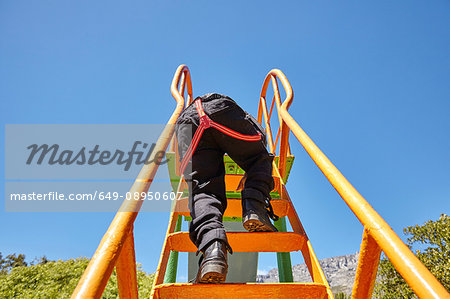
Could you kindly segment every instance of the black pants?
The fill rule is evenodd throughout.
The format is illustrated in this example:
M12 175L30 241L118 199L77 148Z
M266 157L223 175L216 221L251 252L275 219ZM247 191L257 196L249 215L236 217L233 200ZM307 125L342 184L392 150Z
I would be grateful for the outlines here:
M223 157L226 152L248 175L242 194L242 199L251 198L262 200L269 197L269 192L273 189L274 185L272 174L272 167L273 155L268 153L265 143L265 135L261 128L254 118L240 108L236 104L235 106L209 115L211 119L231 129L246 135L256 135L260 132L263 136L262 141L243 141L227 135L213 128L209 128L205 130L200 141L184 174L189 186L189 204L192 221L189 228L189 236L200 252L204 250L212 241L221 240L229 246L223 224L223 214L227 205L224 177L225 173ZM189 146L193 135L199 123L198 115L187 109L195 109L194 104L186 108L186 112L181 115L176 128L180 154L183 158Z

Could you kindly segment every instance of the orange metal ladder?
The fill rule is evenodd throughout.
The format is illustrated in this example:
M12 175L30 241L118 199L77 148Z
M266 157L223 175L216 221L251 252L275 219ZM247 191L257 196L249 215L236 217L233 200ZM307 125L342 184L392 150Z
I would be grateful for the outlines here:
M363 225L364 229L352 298L371 298L381 251L383 251L419 298L450 298L449 293L415 256L388 225L353 187L312 141L288 112L293 97L292 88L283 73L278 70L272 70L265 78L260 98L258 121L264 124L267 133L269 149L273 154L278 147L278 162L274 168L275 190L281 197L273 201L275 213L281 216L287 216L294 232L260 233L228 233L229 242L235 251L301 251L314 283L293 283L259 284L255 283L214 285L178 283L164 283L164 277L171 252L196 250L185 232L174 232L179 215L187 215L186 199L179 201L170 214L169 224L160 260L155 277L151 297L156 298L224 298L244 296L248 298L259 298L265 296L272 298L334 298L309 241L291 201L285 186L286 164L290 155L289 142L289 131L291 131ZM141 200L125 201L113 220L73 293L71 298L100 298L114 267L116 268L119 294L121 298L138 298L133 232L133 224L142 204ZM176 71L171 89L177 105L157 143L153 152L166 151L173 137L174 131L173 126L183 109L185 102L190 103L192 99L192 88L189 70L182 64ZM143 167L130 191L139 194L147 192L158 169L159 163L151 163ZM225 216L233 215L239 217L241 213L239 200L231 198ZM270 121L275 106L278 113L279 125L277 136L274 142L271 131ZM270 109L266 105L266 91L271 82L273 86L274 96ZM228 188L235 188L240 176L228 176L226 180ZM286 99L282 104L277 79L281 82L286 92ZM176 153L176 145L173 141L170 149ZM179 183L179 189L183 189L183 184ZM163 159L153 156L149 159ZM184 99L185 88L188 93Z
M274 81L274 95L269 113L266 105L265 96L268 84L264 84L263 91L260 98L258 121L264 120L270 151L275 154L278 143L280 151L275 163L273 175L275 183L275 192L279 195L279 199L273 199L272 203L275 213L281 217L288 216L293 232L228 232L227 237L234 252L288 252L301 251L312 277L312 283L274 283L270 284L246 283L204 284L178 283L164 283L164 279L169 262L170 252L194 252L198 250L189 238L188 232L176 232L176 224L180 216L189 216L188 203L188 197L176 202L171 213L167 232L154 282L151 298L228 298L242 295L248 298L259 298L267 296L271 298L290 298L297 297L300 293L302 298L333 298L330 288L296 212L285 186L287 159L290 154L288 139L289 129L281 122L275 143L272 136L270 120L275 104L278 110L281 106L281 100L276 81ZM242 213L240 198L228 198L228 206L223 217L241 217ZM235 190L243 174L230 175L226 174L225 179L227 192ZM182 73L177 73L174 79L177 91L182 91L179 81ZM185 186L181 179L177 191L181 192ZM171 149L176 152L175 142L173 142ZM292 92L287 92L288 96L292 96ZM176 96L183 97L181 92ZM189 95L188 99L192 99L192 95Z

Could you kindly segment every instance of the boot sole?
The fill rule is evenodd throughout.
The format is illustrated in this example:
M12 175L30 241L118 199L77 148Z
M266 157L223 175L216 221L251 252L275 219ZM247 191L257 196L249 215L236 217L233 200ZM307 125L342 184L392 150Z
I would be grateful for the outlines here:
M251 232L277 232L277 229L274 227L272 227L262 222L258 219L251 218L246 220L243 223L244 228L248 231Z
M211 283L213 284L224 283L226 279L227 272L227 268L222 265L212 264L206 264L199 270L200 278L195 282L200 283Z

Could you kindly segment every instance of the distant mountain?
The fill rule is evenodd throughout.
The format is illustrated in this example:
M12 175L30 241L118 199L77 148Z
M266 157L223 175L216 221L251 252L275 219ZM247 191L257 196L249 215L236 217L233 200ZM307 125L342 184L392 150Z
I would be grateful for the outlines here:
M328 258L320 260L319 262L323 270L333 292L334 293L343 292L350 295L352 290L354 280L357 266L359 253L354 254ZM305 264L293 265L293 274L294 282L312 282L309 272ZM257 275L257 282L264 283L279 283L278 269L274 268L265 275Z

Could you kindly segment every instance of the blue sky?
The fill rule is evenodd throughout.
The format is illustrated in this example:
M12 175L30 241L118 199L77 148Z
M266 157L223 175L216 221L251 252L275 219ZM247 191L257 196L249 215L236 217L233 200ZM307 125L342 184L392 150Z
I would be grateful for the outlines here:
M4 124L127 124L166 123L175 106L170 94L171 79L178 65L185 64L191 68L195 96L214 91L229 95L248 111L255 114L262 81L271 68L280 68L291 82L295 97L290 112L321 149L399 235L403 227L424 222L449 212L450 183L450 87L449 80L450 26L448 1L378 1L374 3L351 1L228 1L224 5L208 1L137 1L130 3L111 1L37 1L33 2L1 1L0 6L0 118L2 123L0 155L4 156ZM287 187L319 259L359 251L363 227L292 135L291 147L296 159ZM0 250L3 254L25 253L29 260L44 255L52 260L92 255L113 217L113 213L7 213L0 204ZM168 213L143 213L138 216L135 226L136 255L146 271L155 272L168 220ZM277 265L275 255L263 255L259 269L266 270ZM302 262L299 254L294 254L293 264ZM0 184L0 193L4 198L4 185Z

